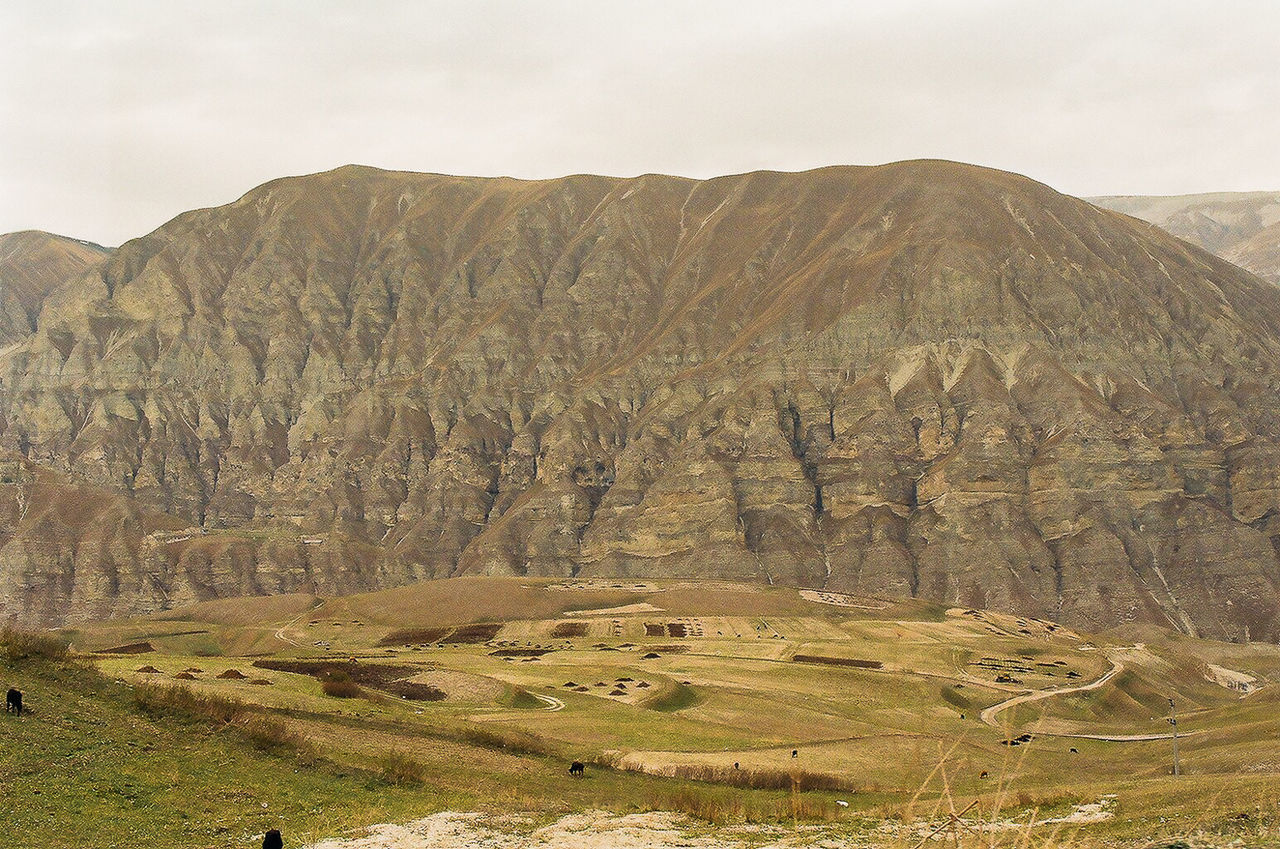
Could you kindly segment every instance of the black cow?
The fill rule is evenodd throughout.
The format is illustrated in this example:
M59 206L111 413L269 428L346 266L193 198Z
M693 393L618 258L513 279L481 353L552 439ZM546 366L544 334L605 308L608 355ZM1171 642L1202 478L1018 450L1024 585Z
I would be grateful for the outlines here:
M10 688L7 693L6 700L6 712L14 713L20 716L23 710L22 697L22 693L14 688Z
M585 767L583 763L579 761L573 761L569 769L569 774L572 776L584 776Z
M281 833L278 829L271 829L265 833L262 845L262 849L283 849L283 843Z
M791 755L792 758L797 758L798 756L798 750L792 750Z

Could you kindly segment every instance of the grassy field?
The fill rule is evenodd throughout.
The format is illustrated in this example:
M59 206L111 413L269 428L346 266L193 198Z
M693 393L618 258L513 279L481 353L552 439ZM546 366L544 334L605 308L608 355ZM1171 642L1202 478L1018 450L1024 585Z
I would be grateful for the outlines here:
M0 679L23 689L33 713L4 722L0 817L21 840L47 846L122 846L162 834L175 845L247 846L271 824L285 825L291 846L374 822L401 821L441 810L519 810L545 817L593 808L617 811L681 810L713 823L815 821L834 836L884 836L884 823L907 824L967 807L989 819L1048 819L1104 799L1115 816L1095 824L1043 827L1043 843L1126 844L1195 833L1274 843L1280 823L1279 652L1275 646L1207 643L1152 629L1089 636L1036 620L875 599L805 598L794 590L693 583L460 579L347 598L282 597L215 602L150 618L85 626L65 634L74 648L69 659L0 659ZM1178 705L1182 776L1171 777L1171 741L1088 738L1167 734L1168 698ZM982 711L1017 696L1092 686L1013 705L982 721ZM568 780L566 767L574 759L591 764L584 780Z

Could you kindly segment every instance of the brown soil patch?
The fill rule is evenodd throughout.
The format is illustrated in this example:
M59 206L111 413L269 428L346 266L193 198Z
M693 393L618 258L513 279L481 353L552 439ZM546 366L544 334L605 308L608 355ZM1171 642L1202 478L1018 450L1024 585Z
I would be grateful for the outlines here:
M882 669L884 664L880 661L862 659L807 655L795 655L792 659L796 662L836 666L870 669Z
M141 654L156 651L150 642L138 642L101 650L97 654Z
M588 632L588 623L571 621L557 623L553 628L551 634L552 638L560 638L579 637L586 636Z

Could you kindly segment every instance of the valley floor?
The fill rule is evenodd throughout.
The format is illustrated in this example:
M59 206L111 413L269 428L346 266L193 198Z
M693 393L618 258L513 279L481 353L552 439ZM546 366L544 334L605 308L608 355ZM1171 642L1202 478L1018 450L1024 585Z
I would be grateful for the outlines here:
M291 596L216 602L151 618L94 624L68 633L76 653L70 665L0 660L3 682L22 683L34 712L5 726L6 747L0 750L0 816L23 842L47 846L108 847L165 834L192 846L251 846L269 826L283 827L292 847L351 849L475 846L508 849L647 847L913 847L945 841L956 846L1147 846L1194 836L1202 844L1280 845L1280 649L1199 641L1152 629L1086 636L1052 623L980 611L729 584L458 579L343 599ZM1181 777L1170 776L1169 698L1178 709ZM94 822L49 841L47 823ZM569 778L569 761L585 763L585 777Z

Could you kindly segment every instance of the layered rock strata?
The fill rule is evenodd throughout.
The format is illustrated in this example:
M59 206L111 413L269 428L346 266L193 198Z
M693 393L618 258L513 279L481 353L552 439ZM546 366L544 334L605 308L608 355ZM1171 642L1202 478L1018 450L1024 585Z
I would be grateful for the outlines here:
M10 514L46 473L72 492L110 493L120 507L89 530L11 519L0 545L0 618L48 622L148 610L219 596L304 589L329 594L466 574L736 578L868 594L903 595L1050 618L1087 628L1153 621L1214 638L1273 640L1280 636L1280 426L1273 411L1280 380L1280 293L1254 276L1160 231L1014 175L941 161L709 179L572 177L540 182L397 173L354 167L266 184L227 207L185 213L46 297L31 333L0 356L0 445L11 459Z

